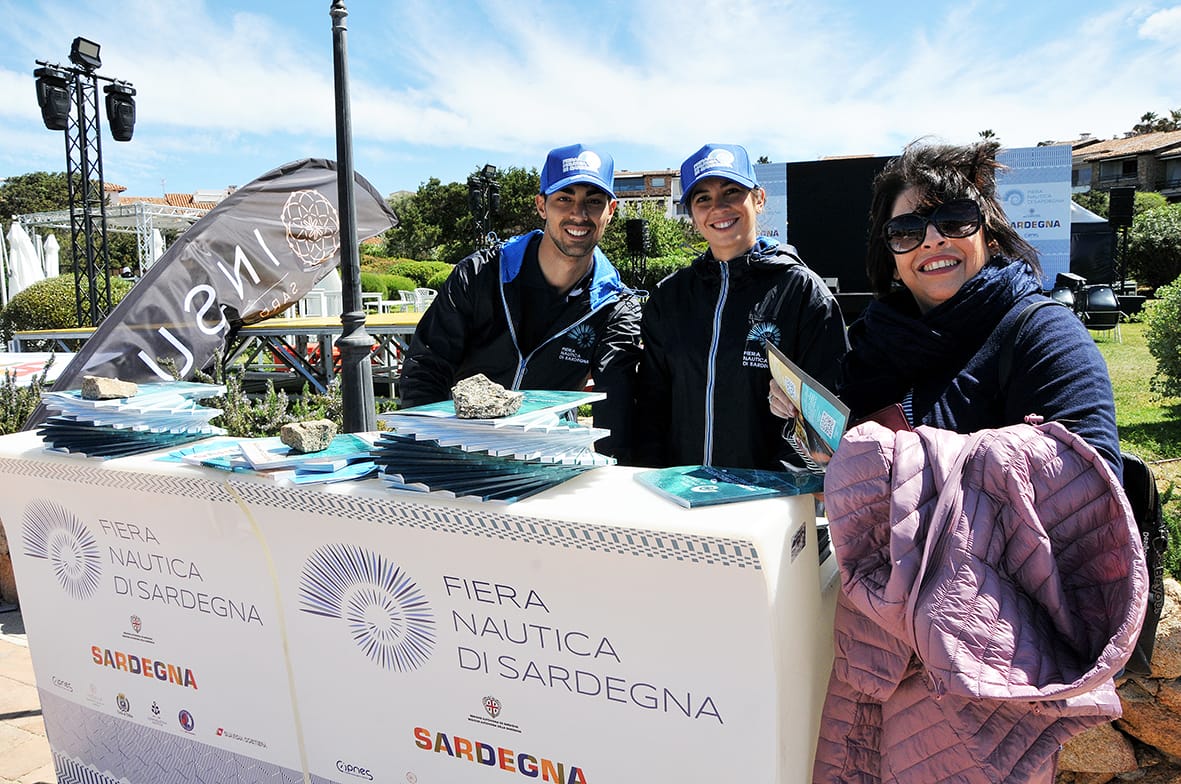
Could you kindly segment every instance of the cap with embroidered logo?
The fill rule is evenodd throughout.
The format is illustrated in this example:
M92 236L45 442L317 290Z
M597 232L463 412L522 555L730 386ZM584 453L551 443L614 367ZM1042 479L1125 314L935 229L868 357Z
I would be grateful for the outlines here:
M757 179L747 151L739 145L719 144L706 144L686 160L681 167L682 204L687 203L693 189L700 180L709 177L721 177L749 188L758 187Z
M580 144L553 149L549 152L540 179L540 192L547 197L556 191L577 183L592 185L606 192L612 200L617 199L613 190L614 162L608 153L593 150Z

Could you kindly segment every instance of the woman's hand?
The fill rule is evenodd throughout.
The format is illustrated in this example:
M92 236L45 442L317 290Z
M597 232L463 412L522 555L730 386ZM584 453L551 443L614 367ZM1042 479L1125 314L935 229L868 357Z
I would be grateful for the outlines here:
M780 418L787 420L795 418L797 414L797 410L784 391L773 378L769 383L769 393L768 397L769 407L772 414Z

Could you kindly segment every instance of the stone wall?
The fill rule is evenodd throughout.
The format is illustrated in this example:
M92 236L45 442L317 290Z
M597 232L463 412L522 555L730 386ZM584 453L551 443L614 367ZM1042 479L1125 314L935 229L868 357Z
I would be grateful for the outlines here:
M1126 677L1117 683L1124 714L1122 718L1083 733L1066 744L1060 756L1057 784L1107 784L1111 782L1137 782L1141 784L1181 784L1181 584L1166 577L1166 600L1158 630L1149 677Z

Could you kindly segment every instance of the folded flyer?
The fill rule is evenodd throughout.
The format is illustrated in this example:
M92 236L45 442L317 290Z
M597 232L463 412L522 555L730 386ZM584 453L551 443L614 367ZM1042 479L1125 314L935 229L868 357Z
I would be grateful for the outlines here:
M784 437L811 472L823 473L849 423L850 411L833 393L805 372L772 343L766 342L767 356L772 376L791 401L799 413L785 428Z

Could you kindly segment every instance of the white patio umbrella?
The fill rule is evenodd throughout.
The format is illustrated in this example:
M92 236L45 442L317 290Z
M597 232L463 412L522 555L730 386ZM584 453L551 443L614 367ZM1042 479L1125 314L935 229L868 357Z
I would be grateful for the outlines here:
M60 273L60 247L55 235L53 233L49 233L45 240L44 247L44 265L45 273L47 278L57 277Z
M44 272L37 257L36 249L32 240L19 222L13 221L10 228L8 238L10 250L9 262L10 266L9 297L15 297L19 292L38 281L44 279Z
M164 240L162 234L159 229L153 228L151 232L150 245L151 244L149 265L153 264L163 255L165 248Z
M38 232L34 231L31 236L34 243L38 265L44 275L44 242L43 238Z
M9 270L7 249L2 230L0 232L0 307L6 306L8 301L8 271Z

